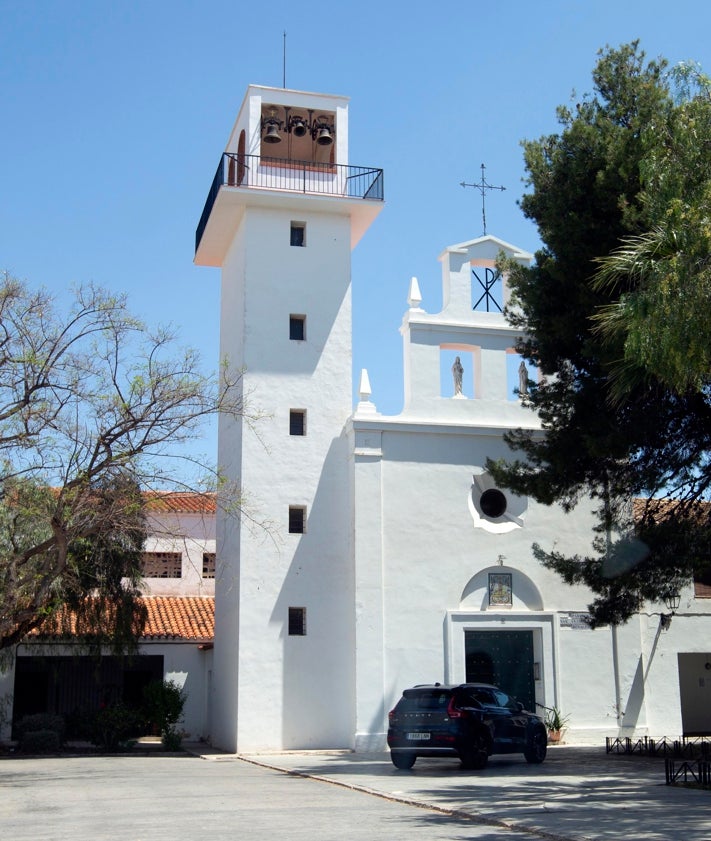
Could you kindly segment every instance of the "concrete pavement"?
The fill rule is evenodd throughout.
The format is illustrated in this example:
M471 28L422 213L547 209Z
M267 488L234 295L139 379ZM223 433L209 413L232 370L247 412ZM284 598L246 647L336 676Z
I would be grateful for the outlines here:
M189 755L130 755L0 759L0 837L20 841L180 841L252 839L385 841L397 838L434 841L525 839L665 839L682 837L687 841L711 840L711 792L664 786L664 761L636 756L607 756L603 748L560 747L551 749L544 765L531 767L520 757L493 757L485 771L462 771L457 760L419 760L411 771L396 771L386 754L357 755L345 752L309 752L231 756L193 745Z
M546 761L540 766L530 765L517 755L492 757L485 771L463 771L456 760L418 759L412 771L397 771L391 764L388 755L320 754L289 754L249 756L244 758L277 769L347 786L401 802L436 808L459 819L466 817L474 822L491 821L493 825L523 831L523 836L602 841L617 841L621 838L659 841L682 837L687 841L711 841L711 791L665 785L664 759L637 756L607 755L603 747L559 747L550 748Z
M481 841L505 841L511 834L502 829L473 823L468 819L410 805L235 759L207 762L196 756L142 755L88 756L0 760L0 838L10 841L225 841L273 841L389 841L400 838L416 841L449 841L466 838Z

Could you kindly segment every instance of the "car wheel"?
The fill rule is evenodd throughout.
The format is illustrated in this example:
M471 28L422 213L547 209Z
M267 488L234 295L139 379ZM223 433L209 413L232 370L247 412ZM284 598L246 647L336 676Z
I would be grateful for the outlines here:
M402 770L406 770L412 768L416 760L416 755L411 752L401 753L403 752L391 752L391 758L392 762L395 767Z
M542 763L545 759L547 751L547 735L544 729L536 729L532 735L524 753L526 760L530 763L538 764Z
M471 742L460 750L460 757L462 765L465 769L481 770L486 766L488 759L488 739L484 733L477 733L472 738Z

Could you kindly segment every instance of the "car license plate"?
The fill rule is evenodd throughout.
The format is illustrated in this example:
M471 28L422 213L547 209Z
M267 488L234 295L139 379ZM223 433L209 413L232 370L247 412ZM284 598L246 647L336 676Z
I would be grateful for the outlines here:
M431 733L424 733L412 732L407 734L408 740L429 740Z

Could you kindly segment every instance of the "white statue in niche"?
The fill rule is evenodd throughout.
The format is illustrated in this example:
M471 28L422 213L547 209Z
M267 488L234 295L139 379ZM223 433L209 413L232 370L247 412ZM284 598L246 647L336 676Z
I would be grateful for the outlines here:
M463 396L462 393L463 367L459 356L456 356L455 360L452 366L452 371L454 386L454 397Z
M522 398L528 394L528 373L526 365L524 361L522 360L519 366L518 372L519 376L519 396Z

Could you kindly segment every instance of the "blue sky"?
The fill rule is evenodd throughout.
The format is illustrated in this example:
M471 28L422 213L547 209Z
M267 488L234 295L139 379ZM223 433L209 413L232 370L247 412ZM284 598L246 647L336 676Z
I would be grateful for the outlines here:
M703 0L538 1L408 3L271 2L265 5L222 0L0 0L0 82L3 122L0 141L0 267L63 296L71 284L91 281L129 295L131 309L153 324L176 324L184 343L200 349L207 366L218 359L219 270L193 266L194 231L219 158L248 84L283 85L283 30L287 30L286 87L350 96L350 163L384 168L386 207L353 254L354 338L354 383L361 368L368 368L375 405L387 415L402 408L402 347L398 328L405 310L410 276L418 276L425 310L436 312L441 306L439 254L444 247L482 234L480 193L458 185L479 180L484 162L489 183L508 188L487 195L487 231L532 252L538 245L537 232L516 205L524 189L521 140L556 130L555 107L590 89L590 74L599 48L639 38L649 57L663 55L673 63L692 58L711 71L711 5ZM212 451L214 431L207 431L204 451Z

